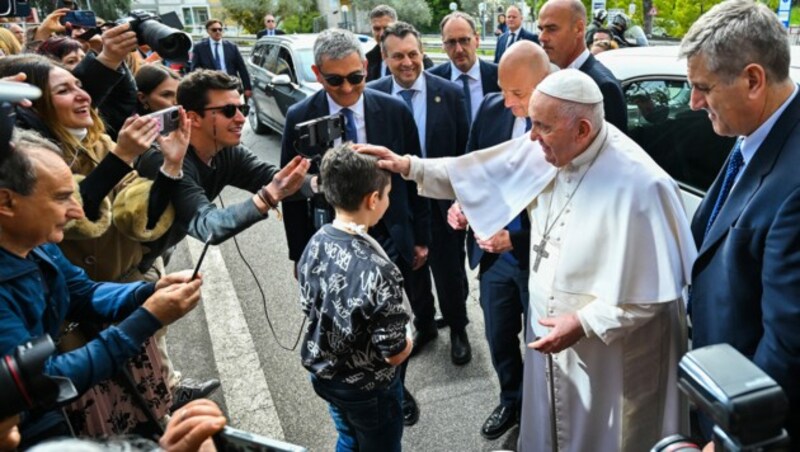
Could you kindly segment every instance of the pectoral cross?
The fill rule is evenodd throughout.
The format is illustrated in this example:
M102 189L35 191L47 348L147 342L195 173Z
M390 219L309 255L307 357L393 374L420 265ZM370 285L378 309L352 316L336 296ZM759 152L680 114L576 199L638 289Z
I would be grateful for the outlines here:
M542 258L549 258L549 253L545 249L548 237L542 237L542 239L538 245L534 245L533 249L536 255L536 257L533 268L534 272L538 272L538 268Z

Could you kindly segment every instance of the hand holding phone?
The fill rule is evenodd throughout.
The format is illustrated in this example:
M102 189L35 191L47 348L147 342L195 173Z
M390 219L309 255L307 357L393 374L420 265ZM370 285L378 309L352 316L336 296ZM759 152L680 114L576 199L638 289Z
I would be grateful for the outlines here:
M209 234L204 244L204 246L192 275L191 280L196 279L199 273L200 268L203 262L208 249L211 243L212 238L212 234Z
M65 15L60 18L60 23L64 25L69 22L73 27L78 27L86 29L96 28L97 26L96 17L94 11L84 10L74 10L72 11L68 11Z
M179 128L181 122L180 117L179 107L175 106L154 112L146 115L157 120L159 125L159 131L161 135L166 135Z
M217 433L212 437L217 450L221 452L235 452L239 451L262 452L307 452L306 448L296 445L268 438L263 436L226 426L223 430Z

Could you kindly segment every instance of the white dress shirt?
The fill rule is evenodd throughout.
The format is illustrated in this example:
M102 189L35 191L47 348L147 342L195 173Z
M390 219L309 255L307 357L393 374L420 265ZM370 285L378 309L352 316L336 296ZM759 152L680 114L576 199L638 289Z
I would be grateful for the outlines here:
M469 79L468 83L471 97L471 116L470 120L474 121L476 115L483 100L484 96L481 79L480 60L476 58L476 61L466 74L468 75ZM451 62L451 81L452 81L462 87L462 83L459 79L462 73L460 69L459 69Z
M361 143L368 143L367 138L365 122L365 116L363 94L359 98L356 103L348 107L353 113L354 118L357 130L358 142ZM344 107L339 105L326 93L329 109L329 114L332 115L339 113ZM341 138L334 141L334 146L339 146L342 142Z
M210 44L212 57L216 62L216 58L217 50L219 53L219 59L221 67L220 70L227 73L227 68L225 62L225 58L224 47L222 39L218 40L210 39ZM217 42L219 44L217 47Z
M426 143L427 94L426 84L423 75L421 74L409 89L413 91L412 99L413 115L417 128L422 156L427 158ZM405 101L399 92L407 89L403 87L393 78L392 94L402 101L405 105Z

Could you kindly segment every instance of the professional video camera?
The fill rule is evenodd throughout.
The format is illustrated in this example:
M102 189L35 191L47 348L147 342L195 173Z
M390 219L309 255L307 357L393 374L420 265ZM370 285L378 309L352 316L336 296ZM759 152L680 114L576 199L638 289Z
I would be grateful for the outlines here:
M310 120L296 125L295 130L299 137L298 142L294 143L298 154L315 162L319 165L325 152L332 147L335 140L343 136L345 117L340 113ZM315 229L320 229L323 225L331 222L333 218L333 210L322 194L317 193L312 199L311 206L311 212ZM318 185L322 181L318 179Z
M117 24L129 23L132 31L134 31L140 44L146 44L161 56L166 59L178 62L184 62L188 61L188 56L192 43L190 37L182 31L173 28L163 24L160 17L154 14L141 10L135 10L130 12L129 17L118 19Z
M691 351L682 358L679 364L679 388L686 393L693 404L714 422L713 439L716 452L789 451L789 438L783 427L788 409L788 400L778 384L748 359L728 344L718 344ZM650 452L679 452L698 451L702 448L681 435L674 435L661 440Z
M55 346L49 336L45 335L17 347L14 354L3 357L0 366L0 420L25 411L29 411L38 408L46 408L78 396L78 393L69 379L63 377L47 376L42 373L44 363L56 350Z

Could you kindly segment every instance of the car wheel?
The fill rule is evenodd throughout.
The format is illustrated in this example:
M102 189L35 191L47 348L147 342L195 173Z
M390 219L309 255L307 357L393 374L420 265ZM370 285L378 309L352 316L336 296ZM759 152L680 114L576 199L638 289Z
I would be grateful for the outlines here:
M250 106L251 106L248 118L251 128L257 135L263 135L269 133L270 130L269 127L264 124L259 120L257 108L255 103L251 98L250 102Z

